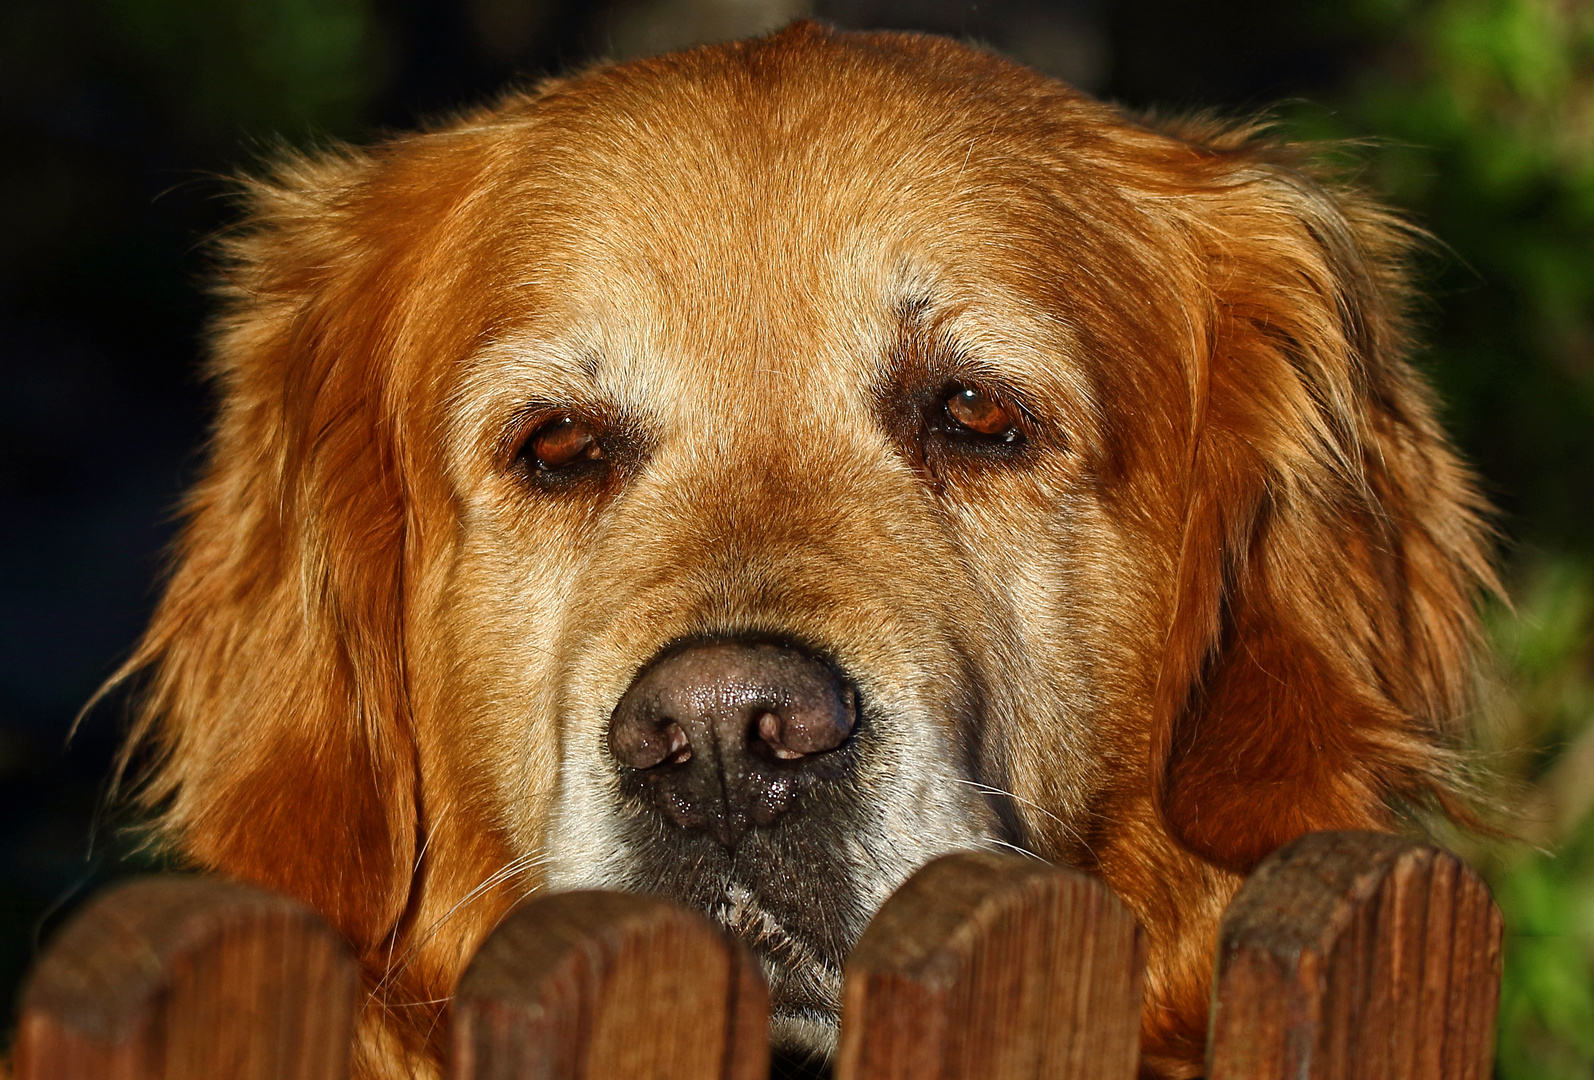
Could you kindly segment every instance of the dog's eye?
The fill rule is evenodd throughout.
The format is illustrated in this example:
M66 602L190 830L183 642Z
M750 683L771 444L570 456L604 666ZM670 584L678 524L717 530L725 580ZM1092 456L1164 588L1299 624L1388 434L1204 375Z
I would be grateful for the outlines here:
M954 388L946 398L944 404L945 412L954 425L974 434L1004 443L1016 443L1022 436L1017 420L1007 407L983 392L969 388Z
M523 446L519 456L528 466L540 473L549 473L566 469L584 462L600 461L605 457L598 431L593 424L565 412L546 421L532 433Z

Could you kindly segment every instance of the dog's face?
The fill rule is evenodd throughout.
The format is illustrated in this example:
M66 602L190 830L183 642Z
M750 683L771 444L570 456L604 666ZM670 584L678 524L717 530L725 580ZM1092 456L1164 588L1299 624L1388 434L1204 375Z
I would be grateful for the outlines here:
M1077 823L1102 775L1103 698L1123 699L1091 671L1116 618L1138 639L1167 616L1122 555L1133 546L1102 504L1098 391L1078 333L1079 311L1050 279L1062 253L1046 222L1057 212L1025 186L1033 167L990 161L978 131L902 132L916 117L754 92L702 125L685 154L675 132L675 90L668 85L605 116L597 145L630 139L622 170L600 154L532 152L580 195L547 212L536 199L505 199L504 214L529 217L522 315L465 359L441 424L451 435L447 465L462 521L447 584L422 632L445 624L455 645L450 740L490 778L516 851L542 852L550 885L662 890L712 911L746 934L764 957L779 1006L833 1016L843 955L883 898L926 860L954 848L1023 841L1010 751L1040 743L1044 766L1021 771L1019 798ZM993 202L1033 234L985 219ZM758 717L806 742L759 737ZM1125 644L1151 658L1152 640Z
M853 80L839 79L848 104L791 87L753 87L682 130L680 87L667 81L613 101L572 148L531 135L527 184L561 191L557 202L518 191L484 195L528 237L508 273L523 283L518 310L461 363L441 421L461 524L447 583L419 632L447 626L452 647L448 751L489 779L515 852L540 852L550 886L659 890L709 910L745 935L766 963L779 1035L834 1021L843 956L883 898L928 859L959 847L1033 843L1078 858L1081 821L1104 778L1112 712L1145 711L1168 609L1142 572L1153 541L1109 512L1102 493L1108 435L1085 306L1057 271L1069 258L1067 211L1020 117L978 108L928 131L922 99L882 107L876 71ZM1174 387L1150 384L1116 405L1144 423ZM1101 678L1102 641L1137 659ZM1024 827L1031 807L1046 808L1038 831ZM805 753L777 736L793 727Z
M472 946L514 899L535 888L607 887L664 893L707 910L751 944L770 978L777 1039L813 1049L831 1041L844 955L884 897L931 857L961 847L1009 846L1104 873L1147 924L1152 948L1147 1049L1165 1063L1198 1055L1210 934L1234 873L1308 828L1378 825L1386 797L1435 781L1434 734L1460 704L1478 545L1474 500L1398 350L1398 230L1373 208L1308 180L1288 155L1218 131L1160 135L1021 68L934 38L846 38L803 25L774 38L593 72L370 155L291 164L255 193L255 228L233 243L232 304L216 338L225 409L172 587L136 665L157 665L148 721L166 751L151 787L179 844L198 861L310 897L362 950L379 1003L371 1061L406 1040L404 1006L446 996Z

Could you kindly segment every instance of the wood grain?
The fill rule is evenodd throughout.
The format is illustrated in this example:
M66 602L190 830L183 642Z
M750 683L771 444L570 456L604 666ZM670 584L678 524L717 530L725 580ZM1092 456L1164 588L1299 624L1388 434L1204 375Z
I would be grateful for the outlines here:
M160 877L129 881L106 891L65 926L44 952L24 987L16 1053L17 1080L342 1080L346 1075L355 1004L356 970L344 944L316 914L292 900L235 883L198 878Z
M1041 1077L1066 1077L1072 1080L1128 1080L1136 1074L1143 961L1141 934L1132 916L1103 883L1086 875L1015 855L971 852L948 855L925 866L888 900L866 930L847 963L836 1080L1029 1080Z
M1222 924L1208 1062L1210 1080L1486 1080L1491 1074L1501 963L1502 918L1482 880L1457 858L1434 847L1380 833L1310 833L1265 859L1233 900Z
M463 977L455 999L451 1052L453 1080L763 1080L768 1071L767 995L756 964L744 946L724 936L700 914L656 898L604 892L570 892L538 899L520 907L487 939Z

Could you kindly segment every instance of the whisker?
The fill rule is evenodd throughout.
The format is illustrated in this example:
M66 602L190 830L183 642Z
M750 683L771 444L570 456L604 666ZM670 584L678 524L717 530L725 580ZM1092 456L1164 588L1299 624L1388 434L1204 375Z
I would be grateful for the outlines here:
M432 840L441 824L446 817L450 808L445 806L438 814L427 834L416 856L412 869L412 873L418 873L422 862Z
M1049 860L1028 849L1018 845L992 837L986 839L986 843L1002 848L1008 849L1020 855L1049 865L1053 865Z
M496 886L526 870L543 864L546 860L542 854L533 852L516 857L490 874L451 906L448 910L431 923L406 949L396 964L390 962L377 989L386 987L403 974L418 955L419 950L440 932L441 928L468 905Z
M449 809L446 805L438 814L428 829L412 866L412 876L418 875L426 853L442 822L446 817ZM393 953L398 937L398 926L394 930L389 936L384 968L384 977L377 988L383 991L382 1009L389 1008L388 990L391 984L387 974L392 972L394 963Z
M434 1005L445 1004L452 1000L450 997L444 997L418 1001L411 1001L395 1003L386 1007L395 1008L424 1007Z
M1038 803L1020 796L1013 792L976 781L959 778L954 778L955 782L973 787L985 794L1001 796L1033 809L1048 818L1062 829L1064 833L1087 851L1093 851L1085 839L1076 829Z
M485 937L490 937L517 906L543 887L539 882L524 890L499 916ZM426 1033L426 1041L430 1043L432 1035L442 1018L440 1011L434 1018ZM445 1003L451 999L445 998L432 1002L426 1002L422 1004Z

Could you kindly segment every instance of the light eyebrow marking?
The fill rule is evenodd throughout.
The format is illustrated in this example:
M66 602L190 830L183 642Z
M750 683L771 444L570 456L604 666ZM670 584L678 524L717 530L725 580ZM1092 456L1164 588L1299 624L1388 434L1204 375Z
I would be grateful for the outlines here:
M926 292L916 292L904 296L895 304L899 330L906 332L922 327L926 315L932 307L932 297Z
M585 347L576 355L575 360L577 368L590 382L597 383L601 367L601 359L596 349Z
M970 367L969 358L961 344L942 325L947 313L936 314L933 310L933 300L927 293L917 293L904 297L897 305L897 326L889 357L887 377L899 383L916 375L921 379L952 379Z

